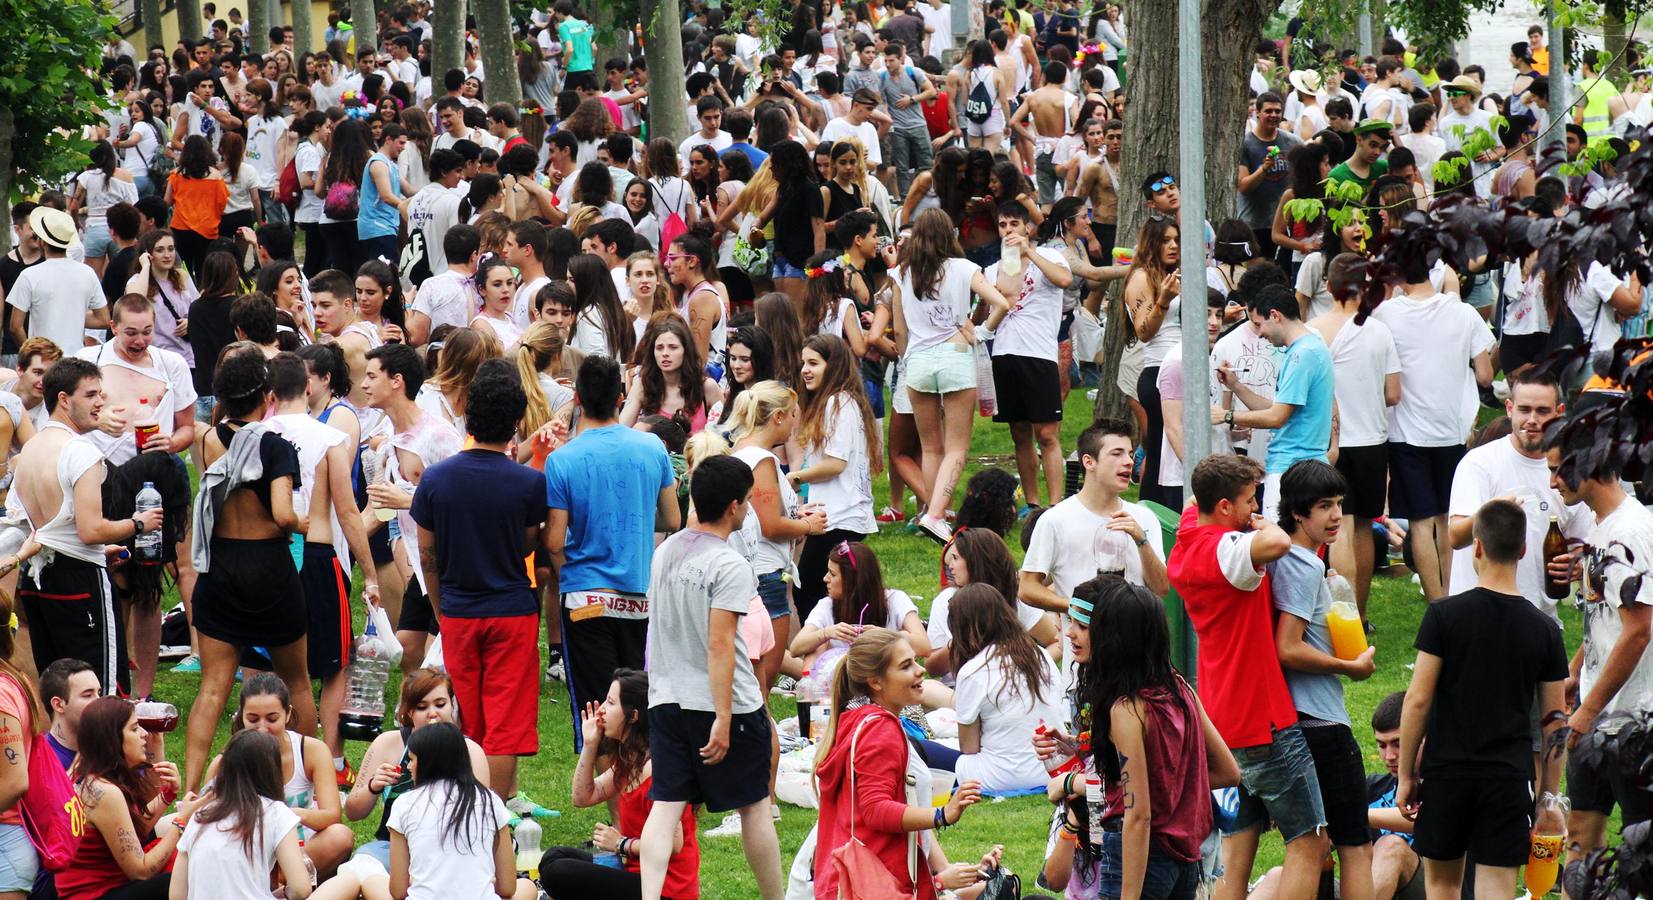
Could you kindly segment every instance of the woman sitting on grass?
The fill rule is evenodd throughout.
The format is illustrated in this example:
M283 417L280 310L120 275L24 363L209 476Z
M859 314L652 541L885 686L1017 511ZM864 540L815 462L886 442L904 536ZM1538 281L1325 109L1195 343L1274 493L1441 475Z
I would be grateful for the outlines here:
M790 647L790 653L804 660L807 670L828 650L844 651L866 628L874 627L886 628L903 635L918 656L928 654L930 650L923 623L913 602L905 592L885 588L879 561L871 548L861 542L840 541L827 555L825 602L816 603Z
M955 667L951 645L953 635L948 621L949 607L959 588L972 584L985 584L995 588L1013 609L1016 619L1040 645L1048 647L1059 640L1055 616L1016 600L1019 576L1016 566L1002 537L996 532L983 528L974 528L957 532L942 557L951 585L940 592L932 602L927 634L932 649L924 661L927 672L942 681L938 684L926 683L926 704L931 705L951 705L951 692L932 697L932 690L943 685L950 687L954 682Z
M285 884L286 900L305 900L312 892L312 873L306 868L299 817L283 801L281 743L261 728L250 728L234 734L216 762L212 793L186 827L178 846L169 890L170 900L207 900L218 897L259 897L269 891L271 867L278 867Z

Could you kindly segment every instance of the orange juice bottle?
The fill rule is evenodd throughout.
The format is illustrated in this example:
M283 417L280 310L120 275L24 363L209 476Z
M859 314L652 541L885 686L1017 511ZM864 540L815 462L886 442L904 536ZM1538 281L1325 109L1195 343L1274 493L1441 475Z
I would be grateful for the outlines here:
M1335 657L1344 660L1353 660L1367 649L1368 644L1356 604L1345 601L1332 602L1327 615L1327 623Z
M1525 882L1530 894L1535 900L1547 894L1556 882L1558 876L1563 838L1563 834L1535 834L1532 838L1531 850L1525 871Z

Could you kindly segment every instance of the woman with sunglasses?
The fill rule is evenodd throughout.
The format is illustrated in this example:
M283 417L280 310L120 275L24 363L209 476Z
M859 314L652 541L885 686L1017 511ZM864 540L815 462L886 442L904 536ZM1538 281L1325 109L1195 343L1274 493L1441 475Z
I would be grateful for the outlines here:
M1180 289L1178 227L1168 220L1150 218L1143 224L1122 298L1134 332L1132 338L1143 343L1143 367L1137 381L1137 399L1146 413L1147 425L1139 445L1145 451L1141 483L1142 498L1162 502L1166 499L1159 486L1160 446L1164 423L1157 383L1160 364L1170 348L1181 341L1180 308ZM1158 193L1169 180L1169 176L1148 185L1151 192Z
M860 541L839 541L826 555L825 602L815 603L804 616L803 626L789 647L791 653L803 660L807 670L828 650L844 650L867 628L887 628L903 636L918 656L926 656L930 651L929 640L915 604L905 592L886 588L879 560L872 549Z

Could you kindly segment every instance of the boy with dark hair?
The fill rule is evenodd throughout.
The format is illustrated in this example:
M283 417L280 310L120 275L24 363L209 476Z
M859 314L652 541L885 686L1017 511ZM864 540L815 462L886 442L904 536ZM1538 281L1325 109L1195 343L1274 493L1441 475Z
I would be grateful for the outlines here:
M274 356L276 352L277 328L277 310L273 301L261 294L248 294L238 298L232 303L229 318L230 324L238 340L246 340L258 345L264 351L267 358Z
M1341 473L1321 460L1302 460L1292 465L1281 478L1278 523L1293 541L1288 553L1268 566L1276 616L1275 647L1317 775L1329 838L1337 851L1343 897L1367 897L1372 878L1372 853L1361 786L1365 777L1359 748L1352 731L1339 676L1361 681L1373 674L1375 648L1369 647L1353 661L1336 657L1326 619L1332 602L1322 551L1336 539L1342 522L1341 502L1348 487Z
M1373 841L1372 879L1374 900L1425 900L1426 891L1421 859L1412 847L1413 822L1394 806L1400 755L1400 727L1405 691L1398 691L1388 695L1377 705L1371 717L1374 740L1385 770L1366 778L1367 815L1369 834Z
M40 673L39 686L41 700L52 720L45 736L61 766L67 771L78 753L78 728L82 711L102 694L96 671L85 661L73 658L62 658L53 662Z
M532 324L533 301L539 290L550 280L547 276L544 262L550 242L546 227L532 218L515 223L510 227L503 249L507 261L519 271L519 286L515 293L511 313L518 328L524 331Z
M1569 674L1560 629L1521 596L1516 570L1525 545L1526 517L1519 504L1498 498L1482 506L1474 515L1474 563L1478 585L1426 607L1415 643L1418 653L1403 708L1396 805L1415 822L1414 847L1423 860L1430 898L1459 896L1466 852L1474 857L1477 897L1513 896L1517 869L1528 858L1535 797L1555 789L1560 767L1560 751L1546 755L1541 784L1533 784L1530 715L1536 696L1546 739L1563 725L1563 682ZM1427 734L1429 751L1419 760L1420 749Z
M642 897L659 900L674 839L687 804L703 802L711 813L739 810L744 851L764 900L779 900L783 893L778 842L769 809L767 782L751 775L767 768L772 727L739 623L757 600L757 584L751 565L726 542L745 520L754 478L748 465L730 456L713 456L699 463L689 487L697 524L666 539L652 562L648 601L653 609L647 632L652 653L649 687L650 748L654 774L653 801L641 839Z
M538 752L539 604L522 561L542 543L547 508L539 473L512 460L508 449L528 403L512 362L493 358L479 366L466 407L466 429L473 441L468 448L427 469L411 504L431 606L443 623L444 662L454 682L455 699L467 712L463 720L466 735L479 743L488 758L491 788L505 800L516 796L518 758Z
M126 283L134 270L135 248L141 222L140 214L132 204L123 202L110 206L106 213L107 226L116 251L108 254L101 280L102 288L107 301L112 304L126 292Z
M427 279L419 287L407 315L407 338L413 346L424 346L433 330L443 325L459 327L467 324L474 310L479 309L480 299L473 281L480 252L481 233L472 225L456 224L448 229L442 240L442 258L446 264L445 270Z
M1279 890L1282 897L1312 897L1329 844L1324 831L1327 819L1312 756L1277 656L1268 565L1289 554L1293 540L1279 526L1257 514L1256 492L1264 467L1250 458L1221 454L1207 457L1194 468L1191 481L1196 503L1184 510L1167 567L1168 579L1181 595L1200 642L1198 679L1208 715L1239 763L1241 774L1240 807L1223 843L1222 856L1227 875L1215 896L1221 900L1243 899L1263 825L1272 820L1286 844Z

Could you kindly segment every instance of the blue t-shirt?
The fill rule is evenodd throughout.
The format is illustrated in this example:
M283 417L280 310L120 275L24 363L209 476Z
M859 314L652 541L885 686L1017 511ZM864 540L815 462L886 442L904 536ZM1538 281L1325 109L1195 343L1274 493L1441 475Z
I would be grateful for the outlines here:
M379 237L395 236L398 232L400 214L396 207L381 200L380 193L371 175L374 163L383 163L388 171L389 182L396 196L401 197L400 176L397 164L381 153L376 152L370 158L364 170L359 191L359 205L357 223L358 239L362 240Z
M1283 473L1295 462L1305 459L1326 460L1329 446L1334 398L1334 370L1330 353L1321 337L1310 330L1285 349L1276 385L1275 402L1297 406L1284 425L1274 431L1268 449L1265 469L1268 474Z
M1306 621L1303 641L1311 647L1328 655L1334 654L1326 619L1331 602L1324 563L1309 549L1293 544L1288 554L1269 565L1272 598L1275 609ZM1284 668L1284 672L1297 712L1322 720L1350 725L1343 697L1343 689L1339 676L1327 673L1313 673Z
M559 588L563 593L604 589L636 594L647 593L654 543L654 532L660 491L675 485L672 466L665 447L657 437L619 424L585 431L547 458L545 473L548 506L569 512L564 565L559 574Z
M731 144L724 152L732 150L738 151L749 159L755 172L767 159L769 154L744 141L738 141Z
M539 604L531 588L524 559L533 547L524 543L525 529L546 521L547 507L539 490L539 473L492 450L472 449L463 451L426 469L414 495L410 513L416 524L434 534L440 590L440 612L443 617L484 618L531 615L539 612Z

